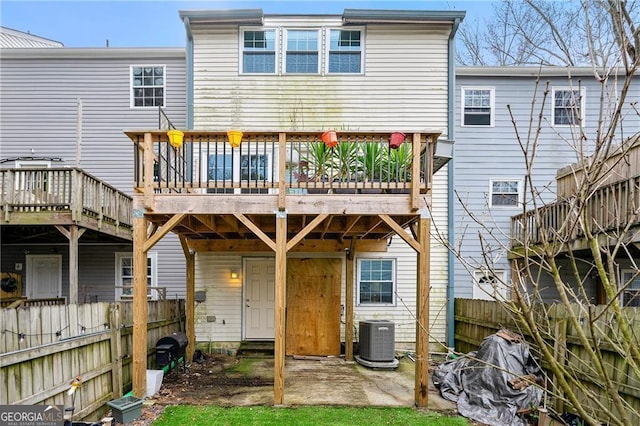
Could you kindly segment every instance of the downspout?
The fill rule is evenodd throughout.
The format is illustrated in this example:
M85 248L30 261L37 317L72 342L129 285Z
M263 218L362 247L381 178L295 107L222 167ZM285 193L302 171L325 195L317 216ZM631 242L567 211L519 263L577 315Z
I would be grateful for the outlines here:
M193 102L194 94L194 81L193 58L193 38L190 25L190 19L187 17L184 18L184 23L187 36L186 55L186 99L187 107L186 128L193 131L194 111L194 106Z
M461 22L461 18L455 18L448 40L448 108L447 129L448 133L447 138L455 142L454 119L455 77L455 35ZM455 274L454 273L455 257L452 250L448 250L448 269L447 292L447 345L450 349L455 347L455 323L454 300L455 296L454 287ZM454 171L455 153L448 164L447 189L448 217L447 222L448 234L447 238L450 245L455 241L454 224ZM454 145L454 154L455 152L455 143Z

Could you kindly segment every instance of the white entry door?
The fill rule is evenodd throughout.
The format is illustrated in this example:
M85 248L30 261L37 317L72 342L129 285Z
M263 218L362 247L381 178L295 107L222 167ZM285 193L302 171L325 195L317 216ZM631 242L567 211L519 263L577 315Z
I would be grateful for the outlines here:
M275 336L274 320L275 310L275 267L273 259L247 259L245 263L245 286L244 290L245 328L245 339L264 340L272 340Z
M56 255L26 255L26 261L27 267L26 274L27 298L53 298L62 296L62 256L58 254Z

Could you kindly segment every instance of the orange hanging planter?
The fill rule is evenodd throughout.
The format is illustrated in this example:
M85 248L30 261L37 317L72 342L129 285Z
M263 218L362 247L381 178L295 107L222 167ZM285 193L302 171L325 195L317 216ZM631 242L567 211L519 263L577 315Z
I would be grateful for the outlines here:
M334 148L338 143L337 135L335 131L333 130L328 130L323 133L321 137L326 146L330 148Z
M227 130L228 141L231 146L235 148L239 147L241 143L243 135L243 132L242 132L238 130L229 130L228 132Z
M167 135L169 139L169 144L175 148L177 149L181 147L183 143L184 138L184 134L181 130L172 129L167 132Z
M391 149L398 149L402 143L403 143L406 138L405 134L401 132L393 132L390 136L389 145Z

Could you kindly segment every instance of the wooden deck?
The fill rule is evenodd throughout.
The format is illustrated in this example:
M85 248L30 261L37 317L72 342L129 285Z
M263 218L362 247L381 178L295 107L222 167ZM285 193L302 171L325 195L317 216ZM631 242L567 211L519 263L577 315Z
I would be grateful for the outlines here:
M584 227L588 226L592 233L598 236L600 243L606 245L612 243L624 231L626 241L632 243L640 242L640 163L640 138L636 137L617 149L613 153L602 159L585 159L583 164L573 164L559 170L557 176L558 200L540 207L512 217L511 224L511 257L517 257L524 246L535 246L547 241L553 241L561 251L568 250L583 250L588 249L584 234ZM581 201L574 194L584 183L585 179L590 179L589 194L585 201ZM585 173L585 167L590 167L589 173ZM584 225L579 225L579 220L583 221Z
M132 240L132 198L124 193L77 168L40 168L36 169L22 168L0 169L0 185L2 196L2 224L16 226L59 225L57 226L74 225L130 241Z

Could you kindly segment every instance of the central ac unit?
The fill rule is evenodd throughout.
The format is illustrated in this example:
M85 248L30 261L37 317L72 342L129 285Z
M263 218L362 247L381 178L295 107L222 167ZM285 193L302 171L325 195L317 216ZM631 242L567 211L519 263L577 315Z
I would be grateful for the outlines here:
M389 362L395 360L395 337L394 322L386 320L367 320L359 322L359 356L363 359L368 361L383 362Z

